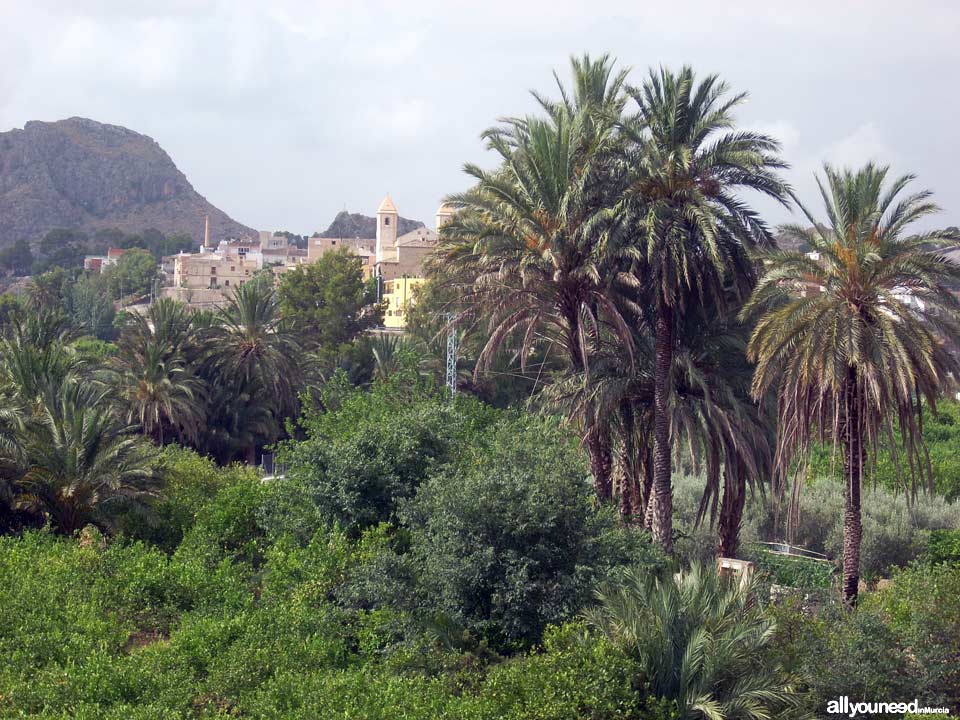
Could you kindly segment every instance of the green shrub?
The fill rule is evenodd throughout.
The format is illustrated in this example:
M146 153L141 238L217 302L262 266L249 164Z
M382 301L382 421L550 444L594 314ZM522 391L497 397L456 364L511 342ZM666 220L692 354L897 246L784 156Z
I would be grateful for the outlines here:
M202 506L197 513L193 526L188 530L174 557L202 557L209 566L215 566L223 559L238 561L257 567L260 563L267 543L264 531L258 521L258 514L267 491L254 471L243 472L236 482L221 489L213 500Z
M248 484L258 476L252 468L236 464L223 468L219 467L211 460L191 450L172 445L163 449L160 467L164 480L163 496L154 504L155 516L149 524L143 523L139 518L125 517L119 524L119 531L131 537L151 542L172 553L195 523L204 506L211 502L222 489L239 484Z
M634 561L659 569L664 561L641 533L619 527L612 516L596 511L583 455L573 441L552 422L532 417L503 422L490 432L484 442L475 442L456 463L451 464L422 485L403 517L411 532L424 608L437 611L456 624L500 648L536 642L546 625L559 623L580 611L590 599L594 583L612 567Z
M451 403L441 395L412 395L401 393L390 382L376 385L371 392L352 390L337 399L336 409L325 413L307 413L302 421L308 439L283 443L278 460L287 466L285 479L274 483L262 511L262 521L272 538L289 532L305 543L320 525L337 523L355 536L368 527L397 520L401 505L415 494L416 488L437 468L451 460L458 445L478 433L495 416L491 410L466 397Z
M947 563L960 564L960 528L950 530L935 530L931 532L925 556L926 560L931 563Z
M565 720L631 718L667 718L669 705L664 705L658 714L656 704L649 704L642 687L634 685L639 669L629 656L606 639L589 633L578 623L549 628L544 636L542 652L521 656L492 667L475 693L466 696L457 704L455 717L468 720Z
M815 613L803 608L800 599L791 599L770 610L777 626L776 641L771 652L771 659L804 676L810 688L808 711L822 714L828 701L844 695L857 700L886 699L892 702L918 699L925 705L956 707L960 701L960 568L944 564L933 566L914 564L908 569L895 572L890 586L880 591L862 595L860 606L852 613L841 608L838 601L822 607Z
M796 588L831 588L834 568L832 564L805 558L783 555L767 551L762 551L756 557L757 569L767 577L771 583Z
M912 662L915 686L924 690L922 697L929 705L931 700L960 708L960 565L943 564L932 566L917 563L894 575L891 586L877 593L870 601L866 609L881 612Z

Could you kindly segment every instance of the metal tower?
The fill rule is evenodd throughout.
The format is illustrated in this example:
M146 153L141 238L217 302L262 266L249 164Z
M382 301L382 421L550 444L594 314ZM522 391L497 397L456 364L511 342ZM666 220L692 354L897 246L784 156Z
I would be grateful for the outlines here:
M448 327L446 359L446 384L450 391L451 395L455 394L457 390L457 366L458 344L458 336L454 320L454 313L447 314Z

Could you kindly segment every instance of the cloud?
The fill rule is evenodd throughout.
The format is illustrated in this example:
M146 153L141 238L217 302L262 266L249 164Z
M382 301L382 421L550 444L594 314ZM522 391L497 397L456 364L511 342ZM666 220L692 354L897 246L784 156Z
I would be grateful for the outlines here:
M388 188L407 216L429 220L442 196L465 186L462 162L492 162L477 134L499 117L532 111L531 88L555 94L551 69L565 77L570 54L608 52L635 69L635 82L649 65L691 63L701 73L718 71L735 89L751 92L738 118L742 125L779 137L797 191L809 199L813 173L825 161L855 165L872 158L918 173L955 217L960 215L960 189L953 181L959 158L952 141L960 96L945 89L942 72L960 60L960 46L952 37L960 23L960 4L919 1L906 13L893 0L820 0L789 4L747 0L723 7L707 0L687 0L667 5L614 0L588 4L564 0L414 1L403 3L357 0L86 0L0 1L0 131L34 120L83 115L148 133L164 147L202 193L246 224L303 231L325 226L345 201L351 210L368 212ZM781 208L763 206L773 223L789 217Z
M363 113L364 136L373 143L392 143L398 141L409 141L425 133L428 129L431 122L431 105L422 99L404 99L386 103L374 102Z
M820 164L825 162L840 167L858 167L871 161L883 164L888 164L896 160L896 150L887 143L878 125L873 122L868 122L856 128L845 136L821 149L816 155L820 157Z
M797 148L800 140L800 133L795 124L787 120L780 119L775 121L748 123L743 125L743 129L767 135L779 141L781 145L781 151L783 155L788 155Z

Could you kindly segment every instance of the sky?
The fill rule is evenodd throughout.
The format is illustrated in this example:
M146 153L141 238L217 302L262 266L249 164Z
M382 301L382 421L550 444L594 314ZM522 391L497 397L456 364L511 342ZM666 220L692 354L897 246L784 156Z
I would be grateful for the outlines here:
M951 0L787 1L585 2L522 0L365 2L361 1L247 0L0 0L0 132L28 122L80 116L133 129L157 140L202 195L237 220L255 228L309 233L326 227L342 208L371 215L388 192L403 215L431 224L443 196L466 188L465 161L490 167L495 161L478 136L499 117L534 111L531 89L553 95L553 71L567 77L570 55L611 53L639 85L649 67L691 65L700 74L717 73L736 90L750 93L737 115L740 126L776 135L792 168L785 175L806 205L817 208L814 173L825 161L848 166L874 160L917 175L916 188L931 188L944 211L937 225L960 224L959 154L955 130L960 112L960 3ZM800 220L799 216L766 201L755 202L770 223Z

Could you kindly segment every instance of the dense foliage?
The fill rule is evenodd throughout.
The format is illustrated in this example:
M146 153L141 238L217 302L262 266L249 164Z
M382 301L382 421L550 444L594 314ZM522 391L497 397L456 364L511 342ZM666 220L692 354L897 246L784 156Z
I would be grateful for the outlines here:
M310 529L275 512L298 475L264 484L253 474L239 469L220 470L188 451L167 448L161 460L167 495L157 506L161 524L138 524L132 516L118 523L132 539L107 541L96 530L86 528L77 541L35 532L0 542L0 577L6 590L0 599L0 643L11 659L0 675L0 708L39 717L174 717L215 716L297 717L335 713L353 717L527 717L558 718L669 717L642 691L642 680L619 649L573 623L543 633L546 621L575 620L602 565L644 557L651 572L663 564L640 531L617 530L605 512L591 508L589 482L576 450L554 424L497 415L468 400L451 413L478 431L463 439L465 455L455 461L452 452L421 465L418 487L426 488L480 451L537 439L551 449L511 473L513 490L504 499L528 496L528 515L465 518L478 529L485 526L490 547L458 560L465 577L488 572L497 544L512 543L513 571L487 579L480 593L525 592L499 608L474 606L470 615L458 615L433 570L449 551L397 521L346 534L333 522L315 522ZM427 435L439 429L430 416L450 407L441 396L413 396L388 383L370 392L348 391L339 408L309 421L340 443L352 441L354 412L380 404L410 411L403 422ZM425 496L413 510L435 529L448 510ZM505 657L493 650L520 631L526 646L544 645L536 652ZM571 546L563 551L569 562L552 557L568 544L567 531L594 545L593 555ZM471 483L497 492L502 482L477 471ZM555 496L541 511L537 499L546 489ZM403 587L394 597L385 591L383 579ZM552 490L547 478L565 474L569 479ZM398 485L397 505L411 493ZM545 611L543 620L525 623Z
M790 230L821 255L754 254L772 235L739 192L748 188L784 201L777 141L736 127L732 111L744 99L716 77L661 69L634 89L610 59L583 56L557 101L537 93L537 115L506 119L483 135L498 159L493 168L466 167L476 186L449 199L454 207L403 337L374 331L382 309L357 257L340 251L277 278L265 267L210 313L164 298L139 314L129 303L152 294L157 257L186 241L157 234L51 232L35 250L20 243L0 257L11 276L41 270L0 306L0 716L31 718L389 718L721 720L821 717L829 700L908 700L960 709L960 471L955 466L958 404L942 399L950 388L957 305L948 282L960 276L944 251L960 239L954 230L907 235L906 226L935 210L926 193L901 196L909 177L887 185L883 168L828 172L823 194L830 225ZM128 249L105 273L81 271L78 264L94 244ZM445 339L460 340L454 394L445 387ZM717 556L752 559L755 576L716 571Z

